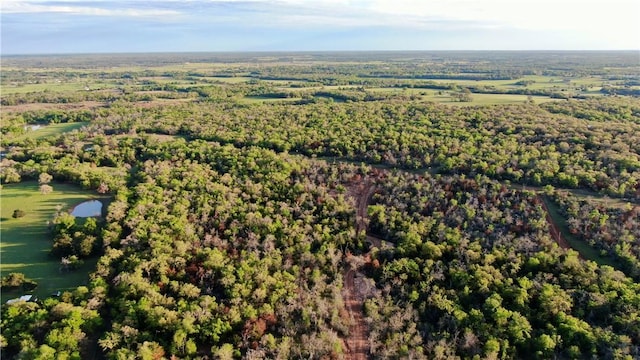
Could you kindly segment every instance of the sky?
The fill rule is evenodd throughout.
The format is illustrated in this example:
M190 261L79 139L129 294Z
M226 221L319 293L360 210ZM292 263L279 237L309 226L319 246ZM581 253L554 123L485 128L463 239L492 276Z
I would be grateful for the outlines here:
M640 0L342 0L159 0L155 1L95 0L0 0L1 41L0 50L3 55L22 54L101 53L128 52L276 51L410 50L593 50L640 49Z

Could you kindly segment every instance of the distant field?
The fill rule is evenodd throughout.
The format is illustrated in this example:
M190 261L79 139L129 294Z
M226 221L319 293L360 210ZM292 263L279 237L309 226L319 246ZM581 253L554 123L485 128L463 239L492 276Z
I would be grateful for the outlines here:
M2 93L6 95L7 94L36 92L49 91L55 92L78 91L84 89L83 85L79 83L46 83L42 84L27 84L14 86L10 85L4 86L2 88Z
M66 132L81 128L87 125L87 122L79 122L77 123L66 123L54 124L43 126L37 130L33 130L29 129L23 134L16 138L16 140L20 140L28 138L36 139L40 139L45 138L50 136L59 135Z
M300 92L305 91L309 91L313 90L316 91L323 90L321 91L336 90L342 90L355 89L360 86L354 85L323 85L302 87L282 86L282 83L276 83L277 86L275 88L282 91ZM388 89L389 91L398 90L395 88L378 88L381 89ZM267 82L272 82L271 80Z
M212 81L215 81L234 84L247 82L253 78L247 77L237 76L239 77L202 77L200 78Z
M160 84L184 85L192 85L193 81L189 80L179 79L171 77L163 76L155 76L151 77L141 77L137 80L142 81L149 81L154 82Z
M93 101L80 101L82 102L70 103L29 103L17 105L8 105L2 107L2 111L8 113L12 113L28 111L53 110L64 110L69 111L69 110L92 109L105 106L105 102Z
M471 94L472 100L471 102L457 102L452 100L451 96L447 95L435 95L423 96L423 100L433 101L449 105L459 106L474 105L486 105L509 104L525 103L528 99L527 95L496 94ZM558 99L553 99L548 97L538 96L532 96L533 101L536 103L541 103L553 101L558 101Z
M415 81L428 81L439 84L454 84L464 87L477 87L481 86L492 87L502 90L527 89L534 90L548 90L563 91L561 90L583 93L579 88L584 86L588 88L587 92L597 90L599 90L603 83L607 82L602 79L594 77L575 78L565 79L561 77L541 76L537 76L529 75L516 80L512 79L506 80L468 80L450 79L428 78L421 79ZM519 85L518 82L531 82L526 85Z
M501 87L513 84L519 80L478 80L480 81L472 80L443 79L431 78L426 78L424 79L419 79L422 81L428 81L440 84L450 84L454 83L463 86L492 86Z
M454 101L451 95L446 91L441 94L434 90L416 89L378 88L368 88L367 91L410 95L418 96L420 100L440 103L448 105L457 106L485 105L512 104L525 103L528 99L528 95L504 94L471 94L472 102L462 102ZM249 96L242 98L241 102L246 103L283 102L300 100L302 98L278 98L255 96ZM531 98L536 104L554 101L558 101L561 99L555 99L544 96L531 96ZM330 86L321 88L327 90L336 90L349 88L350 87Z
M372 88L367 91L392 93L419 96L422 101L429 101L456 106L481 105L514 104L523 103L528 100L528 95L504 94L471 94L472 102L462 102L454 101L448 91L443 91L440 95L437 90L408 88L407 89L385 88ZM553 101L558 101L558 99L554 99L544 96L530 96L535 103L541 103Z
M88 272L94 267L95 261L85 263L80 271L61 273L59 269L60 259L49 257L49 251L52 245L52 239L47 227L47 222L53 219L57 206L61 205L63 210L69 210L72 206L94 197L89 193L73 185L53 183L53 192L46 195L40 194L37 182L32 181L16 184L10 184L4 185L0 192L1 217L0 222L1 233L0 252L1 261L0 266L0 272L3 277L12 272L21 272L39 283L35 293L40 297L45 297L58 290L71 289L86 282ZM3 292L1 296L1 301L21 295L21 291ZM26 214L23 218L16 219L12 218L13 211L17 209L25 210Z
M35 92L44 92L42 91L56 92L85 91L85 86L88 82L79 81L81 82L64 82L58 83L54 82L39 84L4 85L2 87L2 95L15 94L21 94ZM112 88L118 85L115 83L101 83L91 80L89 85L89 89L94 90L99 90Z
M300 89L300 87L290 87L290 85L297 84L306 84L310 81L294 80L261 80L267 82L268 82L277 86L287 86L287 88L296 89Z

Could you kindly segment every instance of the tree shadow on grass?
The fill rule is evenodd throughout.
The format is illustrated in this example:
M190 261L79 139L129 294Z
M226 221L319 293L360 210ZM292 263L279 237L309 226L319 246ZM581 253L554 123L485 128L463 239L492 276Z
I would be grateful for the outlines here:
M94 270L96 259L85 260L85 264L78 270L71 272L61 272L60 267L60 258L49 253L52 247L52 239L50 233L41 229L13 229L9 237L13 241L7 242L3 233L3 242L0 252L2 259L2 267L0 275L5 276L12 272L21 272L38 283L38 287L35 291L39 298L45 297L58 290L72 289L79 285L88 284L88 273ZM1 294L2 301L12 298L11 294Z
M36 182L20 183L19 187L11 190L20 192L20 194L3 192L1 197L8 200L11 196L12 206L18 208L23 205L27 212L26 219L12 219L4 212L2 220L2 235L0 272L3 277L11 272L22 272L28 277L37 281L39 285L36 291L39 297L48 297L53 291L71 289L88 282L88 273L94 269L97 260L85 260L85 264L78 270L71 272L60 272L60 258L49 255L53 244L53 238L48 226L56 214L59 204L62 211L68 211L74 206L82 202L97 198L92 194L75 186L59 185L53 184L54 193L50 195L40 194ZM8 295L2 292L0 297L6 301Z
M5 192L4 192L1 197L4 198L10 198L21 197L25 197L25 194L14 193L8 194Z
M45 298L58 291L65 291L72 290L78 286L89 284L89 273L94 270L97 262L97 257L90 259L86 259L84 264L78 269L74 271L60 271L59 259L55 259L44 262L17 268L2 274L4 276L10 272L22 272L28 277L36 281L38 285L34 290L28 292L36 294L41 299ZM3 303L8 299L15 298L24 294L24 290L19 289L14 291L9 292L1 291L0 296Z

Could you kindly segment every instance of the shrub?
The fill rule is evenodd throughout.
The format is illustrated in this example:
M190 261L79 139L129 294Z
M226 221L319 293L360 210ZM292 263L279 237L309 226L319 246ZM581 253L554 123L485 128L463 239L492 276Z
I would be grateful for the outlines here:
M28 278L22 273L11 273L1 279L1 288L4 289L16 288L21 287L25 290L31 290L37 286L36 282Z

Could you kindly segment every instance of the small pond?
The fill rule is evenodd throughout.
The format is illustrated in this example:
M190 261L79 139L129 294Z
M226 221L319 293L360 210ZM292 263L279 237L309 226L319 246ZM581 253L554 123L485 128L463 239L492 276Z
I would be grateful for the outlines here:
M86 201L77 205L73 210L71 214L77 217L99 217L102 213L102 209L103 205L101 201L97 200L93 200L89 201Z

